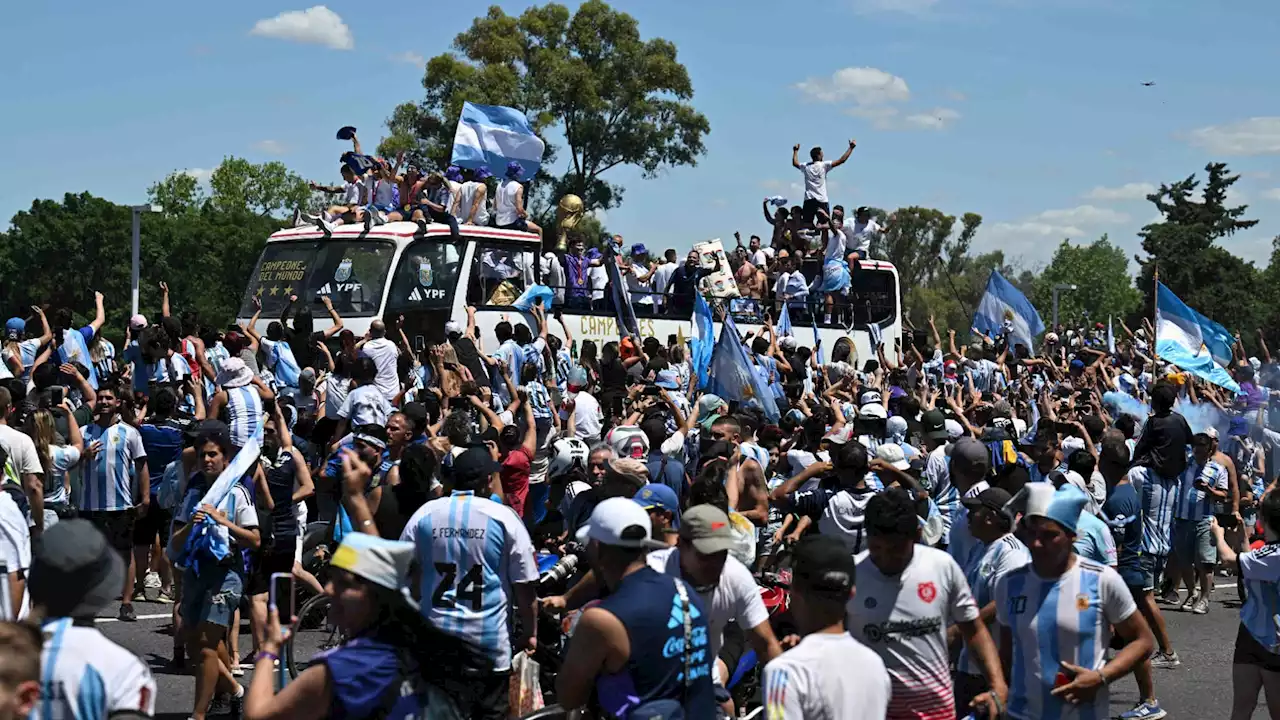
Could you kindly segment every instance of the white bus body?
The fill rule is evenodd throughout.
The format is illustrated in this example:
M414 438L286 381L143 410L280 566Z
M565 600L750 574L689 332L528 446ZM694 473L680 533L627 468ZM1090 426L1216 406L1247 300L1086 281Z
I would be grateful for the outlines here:
M404 317L405 333L416 350L443 339L445 322L452 320L466 326L468 305L476 306L476 319L485 351L492 352L498 345L493 329L501 320L532 325L532 318L514 309L486 303L498 281L483 271L481 258L502 257L522 273L502 295L519 294L526 280L544 281L539 268L540 242L535 234L478 226L462 225L459 243L452 243L447 225L429 224L423 233L415 223L402 222L380 225L366 232L362 226L339 226L327 234L312 226L287 228L270 236L241 302L239 323L247 325L254 311L252 297L260 297L264 306L256 329L261 332L280 316L292 294L313 311L315 331L332 326L319 298L328 295L349 330L362 337L374 319ZM866 327L869 320L878 324L886 349L901 346L901 301L896 268L887 262L864 262L855 279L855 289L862 287L877 298L852 331L841 326L819 324L818 332L826 359L840 339L850 338L859 367L876 356ZM614 312L566 307L560 308L574 341L593 340L599 345L619 339ZM665 343L669 336L693 337L696 333L689 314L650 313L636 302L640 337L655 337ZM801 346L814 346L810 320L793 315L794 335ZM740 334L759 330L761 325L735 312ZM549 319L550 333L565 337L559 323ZM886 352L891 362L897 354Z

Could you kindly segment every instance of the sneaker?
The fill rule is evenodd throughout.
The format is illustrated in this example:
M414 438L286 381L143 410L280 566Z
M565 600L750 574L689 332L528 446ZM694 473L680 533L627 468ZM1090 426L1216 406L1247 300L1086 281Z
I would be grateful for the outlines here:
M147 602L147 598L145 592L142 590L137 590L132 597L132 602Z
M1179 607L1179 610L1186 612L1190 612L1199 600L1199 593L1195 594L1189 594L1185 601L1183 601Z
M1154 700L1140 703L1129 711L1123 713L1119 716L1120 720L1159 720L1166 717L1167 713L1160 706L1157 700Z
M137 622L137 617L136 612L131 604L126 604L121 606L118 615L118 620L122 622Z
M243 677L245 673L244 669L241 665L237 665L230 669L232 677Z
M158 592L157 597L155 602L163 604L173 604L175 601L171 590L163 590L163 589Z
M1181 663L1178 655L1176 651L1168 653L1156 652L1151 659L1152 668L1167 669L1173 669L1179 667Z
M233 720L240 720L243 714L243 707L245 691L243 686L238 686L236 690L229 699L228 706L228 715Z
M1158 598L1160 603L1172 605L1178 605L1180 601L1180 597L1177 591L1173 589L1168 589Z
M1209 610L1209 603L1208 598L1200 597L1191 608L1191 612L1195 614L1202 615L1207 614Z
M228 695L219 693L215 695L210 704L208 710L207 715L215 715L227 713L230 709L230 699Z
M147 589L159 589L161 586L161 579L157 572L151 571L146 574L144 582L144 587Z

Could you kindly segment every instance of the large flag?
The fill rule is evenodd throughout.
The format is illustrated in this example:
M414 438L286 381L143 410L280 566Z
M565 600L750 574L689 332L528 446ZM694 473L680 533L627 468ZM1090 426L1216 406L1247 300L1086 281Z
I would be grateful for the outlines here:
M1116 353L1116 346L1112 323L1112 317L1108 316L1107 334L1106 339L1108 352L1112 354Z
M1032 351L1034 337L1044 332L1044 325L1037 311L1026 297L997 271L993 270L989 278L985 293L979 304L973 320L973 327L989 337L996 337L1001 334L1007 334L1012 344L1022 344Z
M788 309L788 303L783 303L782 309L777 327L777 332L780 337L784 337L793 335L793 328Z
M1201 320L1208 320L1181 301L1168 287L1158 282L1156 304L1156 349L1160 358L1198 377L1238 393L1240 387L1215 360L1214 354L1205 343L1206 332Z
M627 284L623 280L618 263L618 255L612 243L606 247L604 261L609 282L609 286L614 305L619 337L624 338L631 336L638 338L639 334L638 325Z
M554 292L550 287L538 284L534 284L529 286L512 304L513 307L524 312L531 312L533 305L541 298L543 309L547 311L551 310L554 297Z
M753 400L759 402L770 422L779 422L780 416L772 390L765 381L757 374L737 331L731 316L726 314L719 337L713 350L710 365L708 390L724 399L742 402Z
M715 344L715 338L712 312L708 304L700 291L695 288L695 301L693 317L693 322L696 333L690 341L690 358L698 378L698 388L705 388L708 382L708 373Z
M184 546L171 560L184 567L190 565L197 574L201 573L203 562L213 558L221 561L231 553L228 532L211 518L206 516L201 524L193 527ZM231 508L225 503L235 485L252 470L260 455L260 447L256 438L250 438L217 478L209 487L196 506L208 505L226 512Z
M521 111L509 107L473 104L467 101L463 107L455 135L451 163L461 167L477 168L485 165L500 178L508 162L516 161L523 169L522 180L531 180L540 167L546 145L534 132L526 116Z

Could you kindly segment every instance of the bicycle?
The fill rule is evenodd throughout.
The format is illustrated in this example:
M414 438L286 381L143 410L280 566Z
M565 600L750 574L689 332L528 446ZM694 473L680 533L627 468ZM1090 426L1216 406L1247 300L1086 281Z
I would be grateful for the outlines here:
M303 604L297 613L283 648L284 658L290 678L295 679L302 672L312 665L320 654L344 644L348 640L345 635L328 617L332 598L324 594L311 597Z

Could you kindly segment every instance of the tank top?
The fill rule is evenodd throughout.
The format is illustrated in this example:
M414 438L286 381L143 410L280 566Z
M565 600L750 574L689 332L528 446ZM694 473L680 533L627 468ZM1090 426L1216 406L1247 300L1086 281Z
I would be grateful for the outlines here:
M509 179L502 182L499 186L495 203L495 216L496 224L500 227L516 223L518 219L516 204L516 197L520 189L520 183Z
M714 716L715 701L711 677L711 661L705 609L699 595L686 587L692 641L689 656L691 683L685 684L685 604L676 588L676 579L645 567L626 576L613 593L599 602L598 606L614 615L626 628L631 646L629 659L621 672L601 675L597 681L597 697L602 707L615 716L624 717L637 706L657 700L672 699L680 701L687 718L706 718Z
M483 182L465 182L461 185L457 216L458 220L464 221L469 218L472 205L478 192L479 187L483 186ZM481 202L474 215L474 223L478 225L487 225L489 220L489 213L486 202Z

